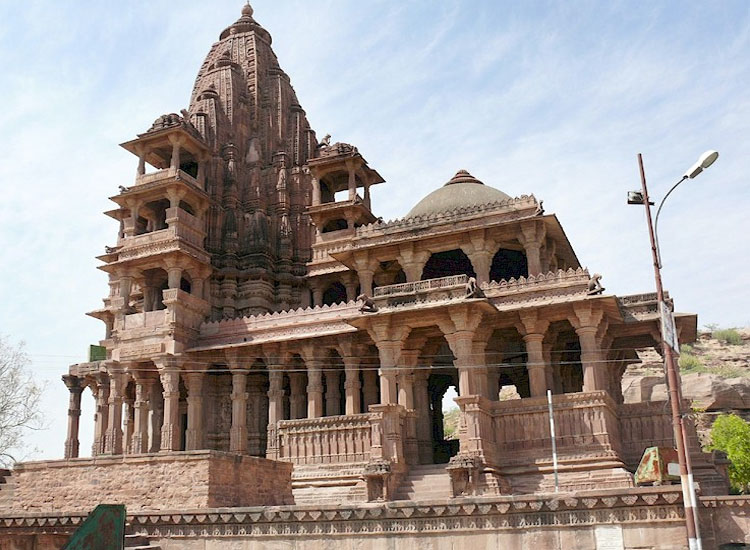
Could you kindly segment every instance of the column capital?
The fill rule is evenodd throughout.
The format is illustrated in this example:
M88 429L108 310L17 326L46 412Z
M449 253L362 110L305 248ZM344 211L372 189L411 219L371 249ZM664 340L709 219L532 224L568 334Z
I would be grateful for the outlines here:
M61 377L68 390L72 393L80 393L83 391L84 387L81 380L78 376L68 374Z

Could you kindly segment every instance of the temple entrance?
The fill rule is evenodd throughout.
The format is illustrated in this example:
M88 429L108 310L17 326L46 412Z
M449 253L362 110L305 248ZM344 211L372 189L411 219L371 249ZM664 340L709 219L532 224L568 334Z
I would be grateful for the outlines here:
M444 398L451 388L457 393L458 387L458 374L456 368L440 368L430 374L428 380L428 391L430 402L430 415L432 454L432 463L438 464L448 463L451 457L456 455L459 451L458 426L458 417L456 413L451 414L451 424L446 426L446 415L444 409Z

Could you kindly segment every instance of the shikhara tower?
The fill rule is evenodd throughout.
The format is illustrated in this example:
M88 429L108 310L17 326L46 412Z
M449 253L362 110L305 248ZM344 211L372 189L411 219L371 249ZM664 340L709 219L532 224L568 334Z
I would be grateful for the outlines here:
M375 536L421 531L414 522L432 525L424 537L451 537L451 526L478 536L499 532L496 543L519 548L520 526L539 525L559 537L618 519L631 530L634 547L661 548L662 524L681 537L679 492L668 488L635 489L633 473L646 446L671 446L671 421L663 402L625 402L621 385L626 366L639 361L636 350L661 344L655 294L611 295L582 266L556 215L546 212L533 194L513 198L462 170L416 204L404 218L383 223L371 210L370 190L384 181L354 145L316 139L291 85L273 53L270 34L257 23L248 4L239 19L223 31L200 68L187 110L159 117L148 130L122 145L139 158L135 182L111 198L118 207L106 213L121 223L116 243L101 256L111 289L101 309L90 313L107 324L105 339L89 362L71 366L64 380L71 394L65 460L19 465L11 478L17 490L6 501L25 510L65 512L91 508L106 486L106 497L146 514L132 523L154 537L205 537L207 520L214 536L233 541L259 534L302 544L310 524L340 536L362 532ZM727 486L712 457L702 452L691 430L692 465L705 493L720 493ZM81 393L88 388L96 400L93 458L81 458L78 439ZM448 388L455 387L460 416L457 440L445 437L442 402ZM546 391L552 391L561 488L570 498L548 495L555 490ZM187 509L306 504L306 509L266 510L251 520L255 513L187 514ZM681 342L695 339L696 315L676 314ZM441 501L433 507L406 503L392 509L363 503L380 500ZM5 492L0 484L0 519ZM170 516L148 515L170 509Z

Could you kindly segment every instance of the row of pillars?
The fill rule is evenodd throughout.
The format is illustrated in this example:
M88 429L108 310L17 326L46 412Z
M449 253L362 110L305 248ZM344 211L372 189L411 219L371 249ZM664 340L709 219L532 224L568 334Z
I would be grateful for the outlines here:
M180 169L181 163L181 154L185 139L183 136L173 134L168 136L172 149L170 163L170 169L176 170ZM205 188L206 168L208 157L206 154L200 154L197 159L198 169L196 179L201 188ZM137 170L137 176L141 176L145 175L146 169L146 158L147 150L141 146L137 151L139 160Z

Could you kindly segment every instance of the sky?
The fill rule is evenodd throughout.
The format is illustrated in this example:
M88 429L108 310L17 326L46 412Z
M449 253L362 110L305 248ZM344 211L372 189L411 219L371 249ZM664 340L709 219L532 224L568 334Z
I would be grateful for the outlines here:
M750 4L743 0L715 2L565 1L430 0L382 1L322 0L317 2L257 0L253 17L273 35L273 47L318 135L354 144L387 182L372 189L373 211L386 219L400 218L422 197L449 180L459 168L512 196L532 193L544 201L545 212L557 214L582 264L602 276L607 291L620 295L655 291L644 209L626 205L627 191L641 188L636 154L642 152L651 195L658 201L705 149L717 149L721 157L708 171L684 183L669 199L659 222L665 286L673 296L677 310L698 313L699 325L750 326L748 162L750 151ZM103 215L119 185L132 185L138 160L117 145L146 130L160 114L186 109L197 70L220 32L240 16L240 0L197 1L59 2L49 1L0 2L0 332L14 342L25 341L36 378L47 384L43 405L48 428L29 434L25 458L50 459L62 457L69 394L60 380L70 364L86 360L87 347L104 337L104 324L84 314L98 307L109 289L96 257L116 241L117 223ZM90 449L94 402L86 391L81 425L82 456Z

